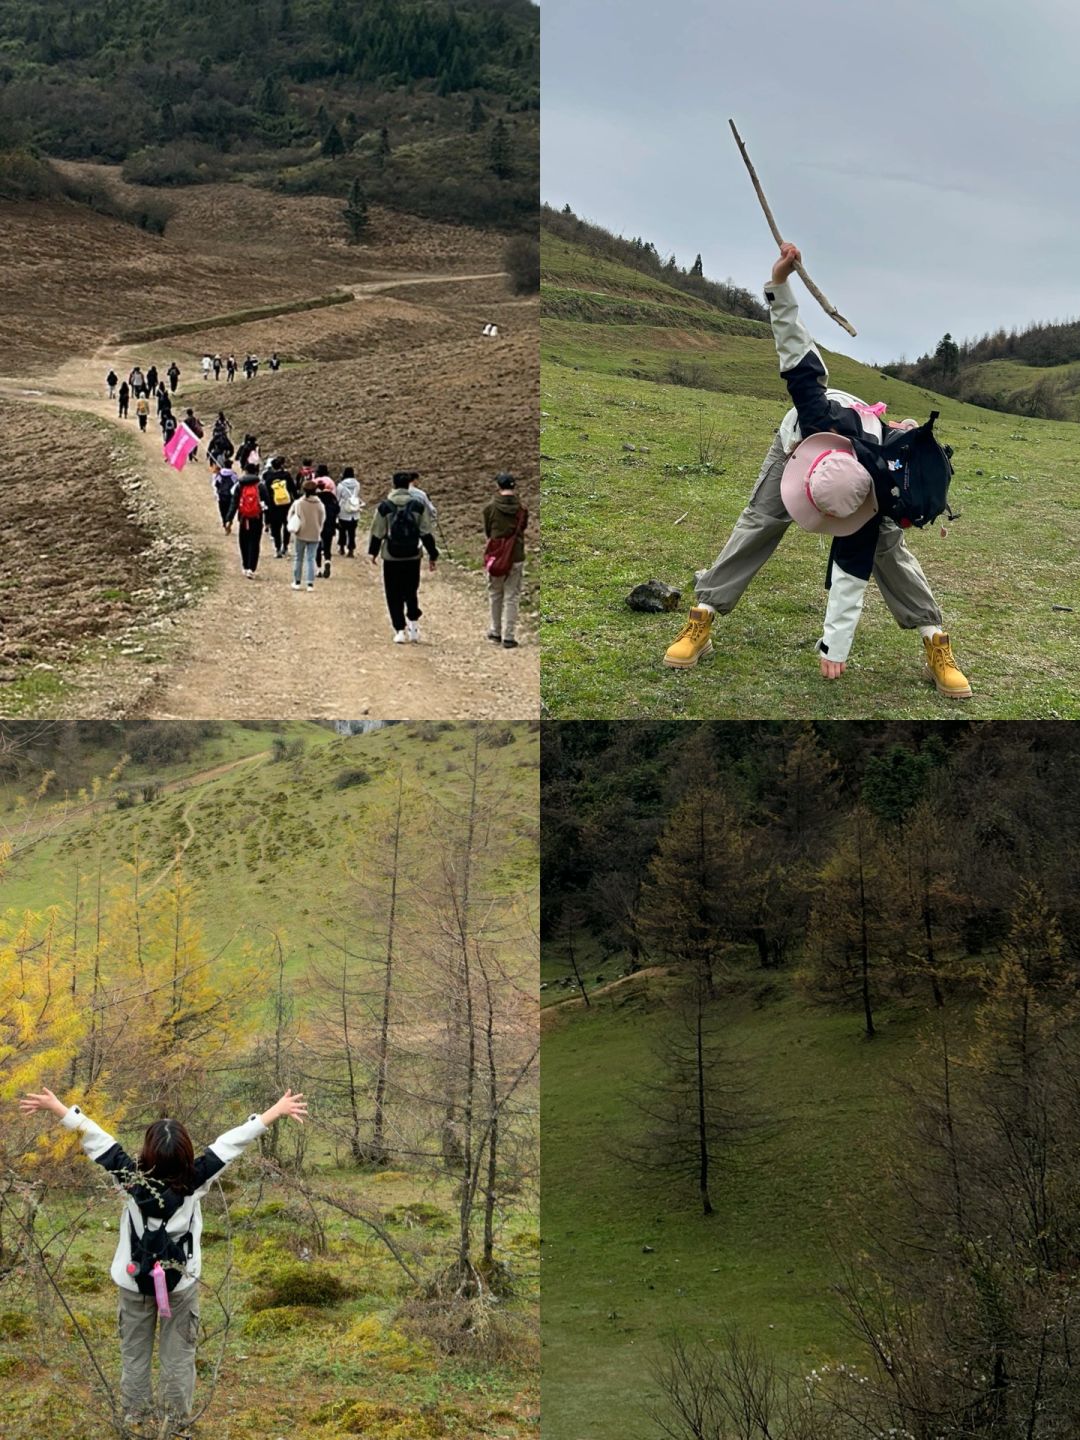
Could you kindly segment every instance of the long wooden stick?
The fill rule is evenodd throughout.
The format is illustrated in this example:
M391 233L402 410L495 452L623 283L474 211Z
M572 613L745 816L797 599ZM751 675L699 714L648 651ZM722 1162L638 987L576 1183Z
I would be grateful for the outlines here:
M773 235L778 245L782 246L784 242L783 238L777 226L746 148L733 120L729 119L729 124L755 189L759 201ZM851 324L826 297L808 275L800 262L796 264L795 268L812 296L816 299L828 315L851 335L855 336L857 332Z

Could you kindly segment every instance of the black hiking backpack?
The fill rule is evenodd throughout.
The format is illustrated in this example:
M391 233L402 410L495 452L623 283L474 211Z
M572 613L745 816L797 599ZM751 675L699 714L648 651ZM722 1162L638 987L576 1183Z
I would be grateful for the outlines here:
M379 512L389 519L386 541L388 554L395 559L411 559L418 555L421 544L421 534L419 518L423 513L424 507L421 501L412 499L400 507L388 499L380 503Z
M136 1232L133 1218L129 1217L131 1248L131 1263L127 1269L141 1293L152 1296L155 1292L153 1274L155 1264L160 1263L165 1274L167 1290L171 1292L183 1276L193 1252L193 1239L189 1230L180 1236L173 1235L166 1229L168 1214L159 1226L151 1229L143 1214L143 1230L141 1235ZM166 1201L165 1209L174 1213L185 1197L176 1195L177 1204L169 1208Z
M941 445L933 434L933 426L940 412L934 410L925 424L913 429L888 431L880 447L881 453L889 472L886 483L887 491L883 510L903 528L913 526L921 528L933 523L944 511L951 521L959 517L949 507L948 492L953 472L951 447Z

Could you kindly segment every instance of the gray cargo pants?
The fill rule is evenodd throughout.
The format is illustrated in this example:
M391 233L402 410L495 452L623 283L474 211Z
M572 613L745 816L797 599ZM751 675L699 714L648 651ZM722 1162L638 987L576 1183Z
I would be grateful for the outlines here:
M753 578L772 555L791 522L781 500L780 483L786 457L778 432L767 454L752 493L720 555L710 568L696 572L695 591L698 601L711 605L720 615L730 613ZM942 615L918 561L905 544L903 530L887 518L882 521L872 572L882 596L901 629L914 629L921 625L942 626Z
M122 1363L121 1396L124 1413L136 1416L155 1414L151 1373L151 1363L156 1329L160 1322L159 1345L159 1379L160 1413L181 1421L191 1414L194 1399L196 1347L199 1326L199 1284L195 1283L170 1295L171 1318L159 1317L155 1297L120 1288L118 1321Z
M514 640L524 566L522 561L513 564L507 575L498 577L487 574L490 603L491 632L495 634L500 634L503 640Z

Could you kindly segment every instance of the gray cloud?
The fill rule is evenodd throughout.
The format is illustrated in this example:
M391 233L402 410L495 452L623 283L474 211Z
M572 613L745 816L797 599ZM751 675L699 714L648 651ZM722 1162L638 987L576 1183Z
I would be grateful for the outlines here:
M700 250L707 273L760 291L775 249L726 124L735 117L784 234L800 243L809 272L861 332L852 341L822 315L811 322L820 341L879 362L931 349L945 329L959 336L1078 313L1080 298L1075 280L1080 193L1073 181L1080 127L1076 58L1080 51L1080 8L1061 0L1032 0L1023 8L998 0L900 0L872 11L855 0L822 0L812 7L796 0L670 0L543 0L543 197L626 233L643 235L687 265Z

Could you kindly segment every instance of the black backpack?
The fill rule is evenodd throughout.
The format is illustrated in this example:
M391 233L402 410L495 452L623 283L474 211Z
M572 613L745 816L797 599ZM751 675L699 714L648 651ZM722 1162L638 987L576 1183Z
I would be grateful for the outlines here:
M379 512L385 516L390 516L386 540L388 553L393 558L414 558L418 555L421 544L421 533L419 519L425 509L421 501L412 499L400 507L388 499L380 503Z
M155 1294L153 1275L154 1266L159 1261L165 1274L167 1290L171 1292L184 1275L186 1266L193 1253L193 1240L190 1230L181 1236L170 1234L166 1228L167 1216L158 1227L150 1229L143 1214L143 1231L140 1236L136 1231L133 1219L129 1218L131 1241L131 1267L129 1271L141 1293L151 1295ZM176 1195L177 1205L164 1207L174 1212L183 1202L184 1197Z
M933 434L933 426L940 412L934 410L925 424L913 429L888 431L880 447L881 453L889 472L886 482L885 512L902 527L914 526L921 528L932 523L944 512L952 520L959 517L949 507L948 492L953 472L951 447L941 445Z

